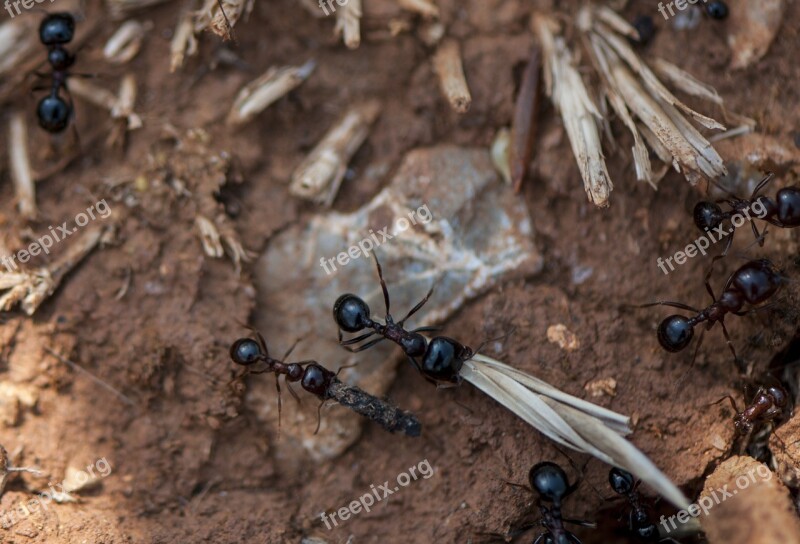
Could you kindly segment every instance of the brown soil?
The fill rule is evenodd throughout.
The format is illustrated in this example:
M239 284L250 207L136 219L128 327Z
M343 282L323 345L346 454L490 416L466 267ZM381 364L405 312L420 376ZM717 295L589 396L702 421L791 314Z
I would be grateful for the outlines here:
M113 471L76 503L53 505L0 532L0 542L125 542L298 542L310 536L332 543L467 542L512 530L533 517L533 497L505 481L524 483L529 467L542 459L570 465L554 445L470 385L437 392L404 366L389 395L397 404L418 414L424 425L421 438L396 437L368 424L361 439L335 462L309 463L300 474L283 474L271 454L279 437L266 433L242 405L242 390L227 386L235 372L227 348L260 311L252 266L245 263L240 277L229 260L205 257L193 220L200 213L212 217L225 211L214 196L222 179L229 179L221 194L241 212L227 220L249 251L262 252L273 234L320 211L287 195L291 171L347 105L369 96L383 99L384 108L333 208L354 210L378 191L410 149L444 143L486 148L512 115L515 79L533 41L526 22L533 7L573 13L578 1L438 0L449 34L460 40L474 103L466 116L452 112L442 97L428 59L431 52L411 33L390 39L383 29L395 3L366 3L363 44L351 52L331 37L332 19L314 19L293 0L257 2L251 18L236 26L236 44L226 44L251 70L221 65L208 71L221 43L216 36L203 35L200 52L175 76L168 73L168 46L182 3L153 7L136 18L155 23L138 57L121 69L102 61L102 46L116 27L97 3L90 3L86 17L100 29L79 53L75 71L103 73L99 84L112 89L126 70L136 74L144 128L132 133L124 153L89 144L81 159L37 186L41 218L28 226L18 218L11 183L0 185L0 211L6 247L15 250L103 197L109 201L118 230L114 242L90 255L31 319L20 313L5 314L0 330L2 383L26 389L37 402L5 401L0 440L18 465L39 467L47 476L13 475L0 501L4 514L66 476L64 471L107 458ZM634 442L695 499L707 470L724 457L732 437L731 410L726 404L708 406L729 393L741 399L736 370L719 329L707 334L696 363L686 378L691 353L665 354L656 343L654 328L668 309L631 310L620 307L664 298L701 306L708 299L701 279L710 259L694 259L666 277L654 263L698 237L689 214L699 194L673 171L656 192L634 181L628 153L609 154L610 172L616 183L610 209L598 210L588 203L559 118L549 104L543 107L532 173L523 190L545 261L545 270L534 278L506 283L467 306L442 326L447 334L469 339L492 337L515 325L502 359L570 392L636 418ZM653 15L660 30L647 52L664 56L717 88L730 110L758 119L762 131L790 150L800 123L797 52L800 4L790 2L782 31L765 58L746 70L730 72L724 24L705 20L689 34L673 31L649 3L637 2L622 13ZM318 70L305 84L242 128L231 130L222 123L237 89L272 65L300 64L313 56ZM776 309L728 322L739 355L761 369L792 340L796 327L796 284L784 289ZM607 466L570 453L578 468L586 463L581 486L564 507L567 517L600 521L600 529L577 531L586 544L627 541L611 533L622 504L608 502ZM328 532L318 515L339 508L426 459L436 471ZM772 229L765 246L747 251L770 257L796 282L797 231ZM49 137L35 128L34 101L24 89L4 108L29 111L34 167L43 169ZM78 101L76 126L84 141L108 132L107 113ZM570 353L547 341L547 327L563 323L579 340L581 348ZM720 144L722 156L737 168L753 139ZM589 397L584 385L607 377L616 379L616 396ZM118 391L117 395L53 357L45 348L61 353ZM711 283L717 290L740 260L735 256L719 264ZM796 185L798 178L790 168L777 185ZM386 175L364 175L377 163L389 166ZM740 232L736 249L751 244L750 232ZM620 149L630 149L630 141L618 130Z

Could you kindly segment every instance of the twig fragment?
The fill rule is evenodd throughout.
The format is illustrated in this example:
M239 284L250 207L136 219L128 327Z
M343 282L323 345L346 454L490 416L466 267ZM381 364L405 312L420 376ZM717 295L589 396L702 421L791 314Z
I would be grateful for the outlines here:
M247 123L272 104L306 80L315 69L316 63L313 59L298 67L291 66L272 67L264 74L241 89L237 95L226 121L230 125L237 126Z
M433 68L438 77L442 92L454 110L459 113L465 113L469 110L472 98L466 81L458 42L452 39L446 39L433 56Z
M345 45L350 49L355 49L359 47L361 40L360 21L362 14L361 0L349 0L340 9L336 11L336 25L334 31L337 36L342 34Z
M376 100L369 100L350 109L328 132L312 151L300 164L293 173L289 191L292 195L317 202L331 207L345 174L349 161L365 140L371 126L377 118L380 111L380 103Z
M35 184L29 157L27 125L23 113L15 112L11 118L9 128L9 149L11 172L20 215L27 220L35 218L37 213Z
M180 17L172 39L170 43L170 72L174 73L177 69L181 67L186 57L196 55L198 48L198 43L195 35L193 18L193 14L190 7L184 11Z
M523 76L515 106L511 130L511 139L509 164L515 192L519 192L527 172L534 144L536 133L536 117L538 106L539 75L541 59L539 49L534 46Z
M439 9L433 1L429 0L399 0L398 3L401 8L417 13L428 18L439 18Z
M242 16L248 17L254 7L254 0L205 0L205 3L195 16L194 31L199 32L209 28L214 33L226 40L232 40L232 29Z
M145 33L153 26L149 21L145 24L135 20L128 20L120 26L116 32L109 38L103 50L103 54L106 60L113 64L123 64L129 62L139 52Z

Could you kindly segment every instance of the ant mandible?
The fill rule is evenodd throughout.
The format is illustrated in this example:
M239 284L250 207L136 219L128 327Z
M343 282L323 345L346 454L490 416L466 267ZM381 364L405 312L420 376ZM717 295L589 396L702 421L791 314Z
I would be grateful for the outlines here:
M47 15L40 25L39 32L39 37L42 44L48 47L48 61L52 68L52 84L49 95L45 97L37 104L37 115L40 126L45 130L52 133L60 133L68 126L73 110L72 100L66 101L59 95L62 87L69 97L66 81L68 76L68 69L75 63L75 56L65 49L64 45L72 41L75 29L75 19L70 13L53 13Z
M423 327L408 331L403 326L406 320L423 307L432 294L433 289L398 322L394 322L390 312L390 299L379 261L375 256L376 265L384 298L386 311L385 324L372 320L369 306L362 298L350 293L342 295L335 302L333 308L333 317L339 328L339 343L351 352L358 352L369 348L385 339L391 340L400 346L416 369L428 380L441 386L458 385L461 381L460 371L463 363L473 357L477 352L453 339L445 336L436 336L429 343L419 332L439 330L432 327ZM343 340L342 331L353 333L359 332L371 328L370 332L348 340ZM351 346L375 335L381 336L355 348ZM421 356L421 362L416 361Z
M714 229L720 232L722 221L730 220L736 215L745 215L749 218L749 213L751 209L757 213L757 217L779 228L792 228L800 226L800 189L796 187L786 187L778 191L774 200L766 196L757 195L774 177L774 173L769 173L757 185L748 199L742 199L730 193L730 198L720 200L716 202L702 201L696 204L693 213L694 224L701 230L708 231ZM763 235L759 234L756 224L751 221L751 228L758 243L763 246ZM733 243L735 229L731 231L724 250L720 256L725 256ZM731 209L724 212L718 203L726 203Z
M739 361L724 322L725 315L730 314L741 316L756 310L740 311L745 303L755 305L764 302L775 294L783 283L784 279L771 262L766 259L748 261L733 273L728 280L718 300L709 284L710 270L706 276L705 286L713 301L711 305L702 310L678 302L662 301L646 304L639 307L649 307L659 305L669 306L696 313L690 318L677 314L669 316L660 323L657 332L658 341L664 350L671 352L677 352L686 348L693 338L695 325L706 322L706 326L701 333L692 362L696 356L702 341L703 334L717 322L721 325L727 344L737 361Z
M319 413L324 402L331 399L374 421L390 432L402 431L409 436L420 436L421 425L413 414L400 410L392 405L365 392L358 387L345 384L338 379L337 375L312 360L286 364L284 360L292 353L293 345L280 361L270 357L266 342L260 334L256 333L258 341L248 338L242 338L235 341L230 348L230 356L234 363L247 367L248 373L253 374L268 372L275 372L278 397L279 420L280 422L281 404L279 375L283 374L290 392L296 400L300 401L290 384L298 381L305 390L321 399L318 409L318 420L315 434L319 431L320 423ZM258 363L263 363L262 367L256 370L251 368Z

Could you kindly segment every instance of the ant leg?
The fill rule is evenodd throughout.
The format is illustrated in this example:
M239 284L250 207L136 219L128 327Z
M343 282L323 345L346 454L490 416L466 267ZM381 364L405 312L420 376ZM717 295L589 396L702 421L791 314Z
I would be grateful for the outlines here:
M661 305L673 307L680 309L697 313L700 313L700 310L690 306L680 303L668 301L659 301L640 305L633 307L639 308L643 308Z
M300 403L300 399L296 393L291 385L291 383L287 381L285 384L290 393L298 403L299 404Z
M728 400L730 403L734 411L738 414L739 410L735 402L735 399L730 395L725 395L725 396L714 402L709 404L708 406L712 406L720 403L726 400Z
M382 341L386 339L385 337L381 337L356 348L352 348L348 346L345 346L347 350L353 353L357 353L367 349Z
M281 425L282 405L281 394L281 390L279 380L279 376L277 373L275 376L276 382L275 380L278 398L278 411L279 417L278 430L279 435L280 433Z
M348 340L343 340L343 336L340 329L339 334L339 345L346 346L358 343L376 334L376 332L374 331L365 334Z
M493 342L502 340L506 338L514 333L517 327L512 327L512 329L500 336L495 338L486 340L480 344L473 354L473 357L479 353L482 349L484 347L488 344Z
M387 320L388 322L390 319L390 299L387 287L383 275L382 268L380 264L376 254L373 254L375 261L382 290L384 298Z
M751 196L752 201L756 196L774 177L774 173L770 172L763 178L755 188Z
M702 328L696 346L691 362L684 375L677 381L676 385L676 389L679 389L688 377L693 367L705 334L707 328Z
M422 369L419 363L413 357L409 356L407 356L408 359L411 363L418 373L422 374Z
M337 378L341 371L348 368L352 368L357 366L357 362L353 364L341 366L338 369L335 375Z
M737 364L739 363L739 359L737 355L734 347L726 327L724 321L720 321L720 322L726 342L734 357L734 359Z
M589 528L597 528L597 523L584 520L563 519L562 521L566 523L570 523L571 524Z
M251 329L255 334L258 340L260 346L263 350L264 356L269 358L269 354L267 344L264 338L260 332L254 330L256 329Z
M442 330L441 327L420 327L408 332L416 333L423 332L437 332Z
M704 284L708 292L711 297L713 302L717 301L716 297L710 284L710 278L713 271L713 267L715 260L723 257L725 255L721 255L713 258L712 263L706 275L704 280ZM729 248L730 244L727 245L725 252ZM732 241L732 237L728 240Z
M319 432L321 423L321 409L325 402L325 400L322 400L319 405L317 410L318 420L316 428L314 434L315 435Z
M398 325L402 326L404 322L420 309L421 309L431 296L433 292L433 288L432 286L423 299L409 311L407 315L398 322Z
M291 354L300 341L300 339L296 339L294 343L292 345L287 351L284 355L280 362L285 362L286 360Z

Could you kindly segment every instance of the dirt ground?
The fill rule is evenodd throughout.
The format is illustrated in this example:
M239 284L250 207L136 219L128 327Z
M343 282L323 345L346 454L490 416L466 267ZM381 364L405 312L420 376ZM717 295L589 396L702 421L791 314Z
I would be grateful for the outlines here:
M473 102L468 115L455 114L441 95L429 61L431 51L411 32L390 38L385 23L397 10L393 3L364 0L363 43L352 52L332 36L333 19L313 18L293 0L258 1L249 19L235 26L236 42L223 44L216 35L202 34L199 53L175 74L169 74L168 45L183 4L173 1L134 15L153 24L139 55L119 68L103 61L102 46L118 25L96 1L85 6L86 24L98 25L79 53L74 71L98 73L98 84L113 90L124 72L136 75L143 128L130 133L125 150L105 148L108 113L76 99L76 126L85 147L80 158L36 186L40 217L29 223L19 218L7 166L3 164L0 203L3 243L9 254L104 197L113 211L104 221L117 227L112 241L89 255L31 318L18 311L3 314L0 323L0 387L4 387L0 439L16 466L37 466L45 475L13 474L0 501L4 514L64 478L68 467L81 468L105 458L112 470L74 503L53 504L0 531L0 541L12 543L235 542L381 543L486 541L485 533L508 533L536 516L533 495L506 482L525 483L529 467L542 460L555 460L583 482L564 507L565 517L598 521L599 528L576 530L585 544L629 541L617 531L625 504L609 499L608 466L571 452L577 471L554 445L485 395L469 386L436 391L405 365L389 394L395 403L417 413L425 428L419 439L390 435L368 424L360 440L335 462L306 462L298 473L284 473L272 455L279 437L265 431L243 405L243 389L228 385L236 372L227 349L267 307L259 306L253 262L243 264L240 276L231 260L205 256L194 217L222 215L250 253L261 254L274 234L321 211L287 194L290 173L347 106L371 96L385 104L370 137L355 157L333 209L353 211L379 191L408 150L445 143L488 149L498 128L510 124L517 78L534 39L526 23L533 8L574 14L578 1L437 0L450 35L460 40ZM693 499L733 438L732 409L717 401L729 393L742 401L741 379L719 329L710 330L688 375L691 351L667 355L656 342L655 327L670 312L666 308L630 309L623 305L668 299L699 306L709 303L702 279L711 259L694 259L667 276L655 264L698 237L690 213L702 192L671 171L656 191L635 181L628 152L608 153L614 188L609 209L598 210L588 202L561 121L549 103L543 103L534 160L523 192L545 260L544 271L529 279L506 282L468 305L442 325L446 334L471 340L498 336L513 325L517 332L503 342L502 360L577 395L635 418L633 441ZM794 153L800 128L799 4L790 1L782 30L765 58L743 71L730 71L725 24L704 19L695 30L679 33L668 25L650 2L630 2L623 15L652 15L659 31L644 53L662 56L716 87L729 109L756 119L762 134ZM773 309L727 322L742 359L761 371L797 337L798 231L771 229L764 248L749 248L746 254L770 257L790 279ZM311 57L319 63L313 77L247 125L233 129L223 123L237 90L272 65L300 65ZM328 531L319 514L333 511L426 460L435 472ZM35 96L23 90L1 107L28 113L33 168L45 170L68 142L46 158L52 137L36 127ZM718 149L734 171L741 169L755 139L722 141ZM578 336L580 349L568 353L546 339L547 327L561 323ZM718 264L711 282L717 291L742 260L734 255ZM585 385L606 377L616 379L615 396L590 397ZM772 189L798 183L797 171L786 166ZM40 267L62 253L72 237L32 263ZM60 361L51 351L67 357L106 385ZM391 165L385 175L364 175L375 162ZM734 254L753 242L747 231L738 234ZM621 150L631 149L622 130L615 124ZM659 513L674 513L666 503L655 504ZM295 401L284 395L284 410L291 410ZM532 542L535 531L516 540Z

